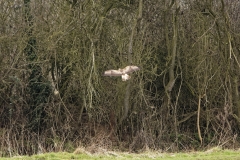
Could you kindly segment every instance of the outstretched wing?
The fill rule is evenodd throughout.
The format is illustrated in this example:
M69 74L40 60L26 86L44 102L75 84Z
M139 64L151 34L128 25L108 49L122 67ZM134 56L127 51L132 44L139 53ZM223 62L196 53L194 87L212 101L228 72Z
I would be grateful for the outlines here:
M106 76L121 76L123 73L121 71L117 70L109 70L105 71L103 75Z
M132 73L132 72L140 70L141 69L137 66L127 66L123 69L125 73Z

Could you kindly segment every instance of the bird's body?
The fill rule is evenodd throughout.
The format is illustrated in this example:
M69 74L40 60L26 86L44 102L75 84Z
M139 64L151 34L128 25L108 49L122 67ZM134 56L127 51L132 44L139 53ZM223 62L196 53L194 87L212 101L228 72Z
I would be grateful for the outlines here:
M122 81L126 81L130 79L132 77L127 74L123 74L122 77Z
M122 81L125 81L130 79L131 78L128 74L133 72L136 71L140 70L140 68L136 66L126 66L125 68L116 70L108 70L104 72L104 76L120 76L122 77Z

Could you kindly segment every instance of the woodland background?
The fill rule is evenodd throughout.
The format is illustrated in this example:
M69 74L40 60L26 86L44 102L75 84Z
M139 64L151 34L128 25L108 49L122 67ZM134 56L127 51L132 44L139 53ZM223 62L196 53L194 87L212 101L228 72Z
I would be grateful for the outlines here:
M98 148L113 149L136 152L151 149L166 151L192 150L203 149L214 146L220 146L224 148L238 148L240 144L240 100L239 96L240 60L240 1L236 0L7 0L0 0L0 129L0 150L1 156L11 156L17 154L30 154L54 151L74 151L77 147L82 146L93 152ZM133 74L130 81L124 82L118 77L102 77L104 70L122 68L130 64L137 65L142 69Z

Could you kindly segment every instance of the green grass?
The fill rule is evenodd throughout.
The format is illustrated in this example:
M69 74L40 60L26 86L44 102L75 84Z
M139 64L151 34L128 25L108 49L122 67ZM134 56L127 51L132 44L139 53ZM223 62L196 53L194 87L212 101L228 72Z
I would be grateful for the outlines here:
M132 159L141 160L149 160L153 159L158 160L239 160L240 158L240 151L226 150L220 150L216 151L200 152L178 153L169 153L151 152L147 152L139 154L128 153L114 152L108 152L104 154L79 154L63 152L57 153L49 153L30 156L18 156L10 158L0 158L0 160L5 160L9 159L14 160L72 160L70 159L75 160L73 159L80 160L78 159L85 160L96 160L100 159L105 160L113 160L111 159L124 160Z

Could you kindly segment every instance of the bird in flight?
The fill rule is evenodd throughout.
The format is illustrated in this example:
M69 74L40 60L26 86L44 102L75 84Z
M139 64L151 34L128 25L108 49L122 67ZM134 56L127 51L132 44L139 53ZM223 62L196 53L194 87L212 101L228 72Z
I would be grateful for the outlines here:
M104 72L104 76L120 76L122 77L122 81L125 81L130 79L131 78L128 74L133 72L136 71L140 70L141 69L137 66L126 66L125 68L121 69L120 68L117 70L108 70Z

